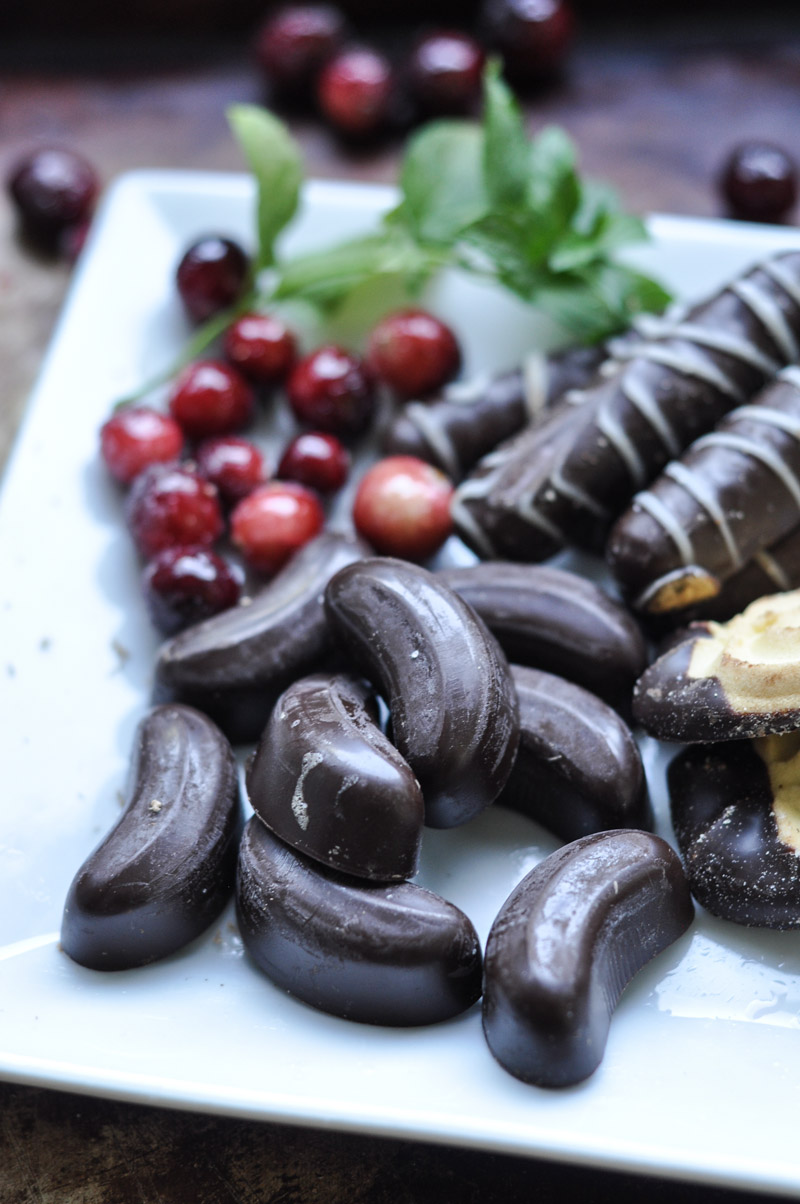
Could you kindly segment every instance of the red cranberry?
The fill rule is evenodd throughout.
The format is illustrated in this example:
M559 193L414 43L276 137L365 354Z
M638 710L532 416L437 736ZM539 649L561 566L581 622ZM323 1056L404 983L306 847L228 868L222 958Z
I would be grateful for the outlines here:
M409 61L409 79L412 92L421 109L428 114L459 114L469 112L478 100L481 93L482 73L485 60L483 49L474 38L458 31L440 31L429 35L418 42Z
M120 408L101 428L100 436L102 457L108 469L117 481L126 485L131 483L138 474L151 464L171 461L177 459L182 451L184 440L183 432L174 419L149 407L131 407Z
M388 59L377 51L364 47L356 47L341 52L329 61L322 71L317 82L317 99L322 115L336 131L348 137L363 138L377 134L387 125L392 111L394 85L393 72Z
M250 264L247 256L240 246L230 239L211 234L197 241L187 249L178 266L176 273L177 288L188 316L195 323L203 322L234 303L242 293L248 278Z
M274 385L285 378L296 360L296 340L292 332L280 318L271 314L251 313L240 316L229 328L224 338L224 352L226 357L245 376L255 384Z
M92 214L99 189L99 183L94 169L84 158L67 149L41 149L27 155L14 167L8 180L8 190L20 216L23 230L36 244L51 252L58 249L59 242L69 228L86 222Z
M437 469L413 456L394 456L381 460L369 469L360 483L353 506L353 519L357 531L377 552L416 561L428 559L439 549L451 533L450 501L454 489L447 477Z
M345 19L335 7L327 5L297 5L282 8L267 19L256 35L255 51L258 62L273 87L280 93L296 97L311 88L320 69L339 47L345 34Z
M180 545L208 546L223 534L224 524L216 487L187 466L156 464L145 469L133 483L126 504L126 521L138 550L145 559L149 559L165 548Z
M230 505L234 505L266 480L264 460L260 450L249 440L230 435L205 440L197 447L195 458L198 471L216 486L223 501Z
M406 397L429 394L442 386L456 375L461 363L460 347L452 330L437 318L423 310L411 309L388 315L373 330L368 341L367 362L371 371L399 395Z
M322 494L334 493L344 485L350 471L350 456L342 444L335 436L320 432L304 432L291 441L285 450L279 464L277 475L281 478L298 482Z
M236 370L223 362L214 360L201 360L189 365L179 374L169 397L169 411L190 438L198 439L232 432L243 428L252 420L255 406L253 389Z
M202 547L171 547L160 551L147 565L143 574L143 593L154 625L165 635L173 635L190 625L210 617L233 606L238 602L241 591L241 574L236 572L231 565L213 551Z
M798 188L797 167L786 151L777 145L760 141L750 141L740 145L733 150L724 168L720 182L722 193L732 216L740 219L761 222L779 222L785 219L796 203Z
M573 39L575 22L571 5L565 0L488 0L484 9L487 40L503 57L505 74L512 83L522 89L533 87L558 75L564 64Z
M325 345L300 360L292 371L287 382L287 395L296 417L302 424L344 437L355 436L364 431L372 417L375 401L374 385L361 360L338 346Z
M296 551L321 531L324 524L324 512L317 496L302 485L291 482L272 482L258 488L238 504L231 517L231 538L249 565L258 572L271 575L278 571Z

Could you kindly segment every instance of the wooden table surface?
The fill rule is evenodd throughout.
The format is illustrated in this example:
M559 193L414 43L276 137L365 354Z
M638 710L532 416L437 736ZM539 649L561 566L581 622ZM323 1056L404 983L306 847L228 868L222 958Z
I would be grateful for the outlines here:
M86 1098L18 1085L0 1085L1 1204L88 1204L142 1201L148 1204L298 1204L302 1202L373 1204L438 1201L478 1202L553 1201L579 1196L589 1203L612 1200L622 1204L647 1192L654 1204L678 1198L689 1202L756 1199L720 1191L477 1152L188 1114ZM728 150L744 137L769 137L800 158L800 25L785 5L784 14L736 19L707 16L662 23L631 16L624 25L598 22L584 26L564 82L529 106L531 125L557 121L574 136L585 169L616 184L630 210L719 216L715 177ZM0 51L0 176L31 145L57 142L78 148L93 161L106 182L134 167L165 167L237 170L242 164L222 117L229 102L264 99L244 38L197 43L128 39L111 40L5 41ZM4 383L0 422L0 465L4 460L69 282L69 268L38 261L19 245L5 195L0 200L0 355ZM295 122L311 175L391 181L397 168L398 143L368 154L349 154L315 122Z

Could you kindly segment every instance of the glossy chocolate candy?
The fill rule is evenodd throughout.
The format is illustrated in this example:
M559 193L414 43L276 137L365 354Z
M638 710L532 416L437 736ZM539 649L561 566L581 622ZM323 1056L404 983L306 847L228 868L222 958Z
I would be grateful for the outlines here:
M292 681L325 665L332 652L322 604L323 591L332 574L369 553L362 541L328 530L302 548L276 577L244 605L231 609L188 629L161 647L156 668L156 697L181 700L207 712L234 742L251 742L259 739L277 697Z
M280 696L247 772L247 790L254 810L273 832L294 848L331 867L350 874L379 881L404 880L416 872L424 819L423 793L412 771L377 725L378 712L369 686L350 675L312 675L296 682Z
M75 961L92 969L119 970L143 965L172 954L204 931L217 917L232 894L242 817L236 764L228 741L205 715L182 705L168 705L154 708L138 727L131 769L132 779L128 802L120 819L82 866L71 884L64 911L61 934L61 947Z
M517 886L499 912L488 938L485 957L483 1023L488 1044L497 1061L516 1078L544 1087L566 1087L586 1079L598 1066L604 1054L612 1013L625 986L646 963L674 942L691 924L694 909L679 858L661 837L637 831L618 830L588 836L563 847L544 860Z
M548 566L492 561L471 566L441 570L438 576L460 595L484 620L511 662L538 668L572 680L627 713L630 709L633 685L647 665L647 649L640 628L625 607L608 596L598 585L572 572Z
M418 777L424 795L427 825L445 828L464 823L490 805L503 787L512 768L519 737L518 708L509 666L496 640L471 608L435 575L406 561L377 557L343 568L330 582L325 595L326 612L336 639L381 692L390 708L392 741Z
M668 778L673 824L691 888L697 901L715 916L743 925L781 929L800 929L800 826L796 801L800 790L800 733L710 746L698 745L683 751L670 763Z
M587 690L553 675L529 668L511 665L519 703L521 735L518 753L512 773L497 802L527 815L567 842L594 832L617 828L651 829L653 820L641 758L631 731L614 710Z
M366 1023L397 1026L425 1025L445 1020L469 1008L481 995L481 949L472 923L456 906L412 883L379 884L348 877L308 859L278 840L256 816L246 826L241 846L237 883L237 913L240 932L250 957L276 985L314 1007L343 1018Z
M789 732L800 727L800 589L759 599L727 623L693 624L686 638L670 648L648 668L635 685L633 715L648 733L664 740L698 743L743 739Z

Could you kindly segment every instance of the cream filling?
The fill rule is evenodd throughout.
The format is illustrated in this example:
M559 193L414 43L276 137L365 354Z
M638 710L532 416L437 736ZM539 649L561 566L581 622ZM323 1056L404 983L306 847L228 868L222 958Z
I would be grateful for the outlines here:
M764 762L768 771L773 799L772 808L776 821L779 839L796 853L800 855L800 731L785 735L776 735L764 737L753 742L755 750Z
M764 714L800 709L800 589L759 599L727 623L709 623L711 636L695 641L686 675L691 679L718 678L730 706L737 712Z

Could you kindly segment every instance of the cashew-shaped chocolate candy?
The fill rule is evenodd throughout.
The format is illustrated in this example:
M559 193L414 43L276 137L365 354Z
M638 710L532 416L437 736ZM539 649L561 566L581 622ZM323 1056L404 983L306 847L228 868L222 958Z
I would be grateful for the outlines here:
M658 836L636 831L617 830L585 837L552 853L516 887L494 921L485 952L483 1015L484 1032L492 1054L507 1071L523 1081L546 1087L564 1087L583 1081L598 1067L604 1052L613 1011L622 992L637 971L685 932L695 913L678 855Z
M354 1021L395 1026L425 1025L445 1020L469 1008L480 997L482 960L479 941L471 922L457 907L413 883L379 884L348 877L312 861L280 842L255 815L247 824L241 845L237 883L237 912L239 928L248 953L261 970L278 986L317 1009Z
M509 666L496 640L475 612L435 575L406 561L377 557L343 568L330 582L325 595L326 612L336 638L384 696L390 709L392 740L418 778L425 798L426 824L443 829L464 823L492 803L509 777L519 738L518 708Z
M669 463L660 477L634 498L629 509L617 520L609 538L606 557L619 582L637 607L655 612L682 608L715 594L724 582L757 554L789 533L800 520L800 368L789 366L747 405L734 409L711 431L694 442L681 459Z
M800 928L800 823L796 801L800 790L800 733L686 749L673 760L667 772L673 824L692 892L699 903L714 915L738 924L784 930Z
M547 566L494 561L439 571L438 576L460 595L483 619L511 661L550 672L572 680L628 713L634 683L647 665L647 651L642 632L626 608L605 594L599 586L575 573Z
M725 413L748 400L783 367L800 359L800 252L791 251L761 263L676 321L666 320L629 349L629 359L614 376L585 390L579 407L557 406L540 425L484 459L455 492L452 509L456 529L481 557L541 560L568 542L601 551L612 523L638 492L700 435L711 430Z
M189 628L161 646L156 668L156 695L159 700L176 699L193 705L209 714L233 742L253 742L259 738L278 695L295 679L323 667L332 653L321 597L328 581L337 570L369 554L369 549L359 540L328 530L303 547L274 579L245 603Z
M521 735L517 757L510 777L497 802L530 817L567 842L594 832L617 828L651 828L653 820L641 758L631 731L615 711L590 692L559 677L530 668L511 665L519 703Z
M633 707L634 718L651 734L665 740L695 743L744 739L800 729L800 589L759 599L727 623L692 624L688 638L673 646L650 666L635 685Z
M369 687L357 679L342 674L309 676L296 682L279 697L247 773L247 789L253 809L270 828L288 844L312 858L342 872L380 881L404 880L416 872L424 819L423 795L413 772L378 726L378 712Z
M232 894L242 817L236 764L228 741L206 716L184 705L157 706L140 724L133 753L130 797L119 820L79 870L70 887L62 921L61 946L73 960L92 969L115 970L140 966L171 954L199 935L215 920Z

